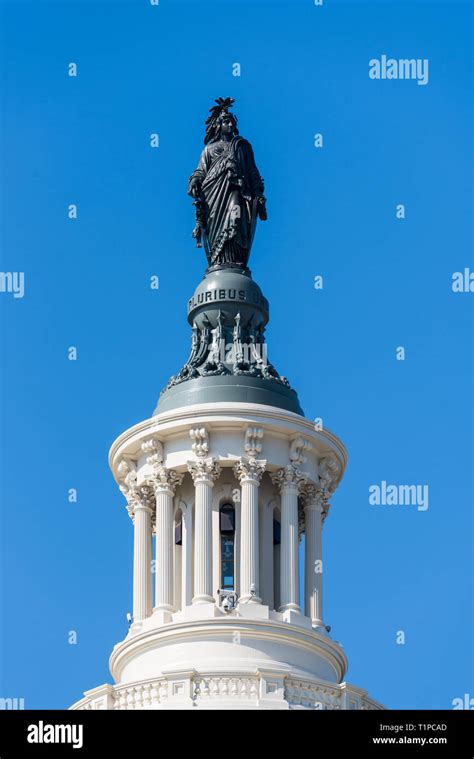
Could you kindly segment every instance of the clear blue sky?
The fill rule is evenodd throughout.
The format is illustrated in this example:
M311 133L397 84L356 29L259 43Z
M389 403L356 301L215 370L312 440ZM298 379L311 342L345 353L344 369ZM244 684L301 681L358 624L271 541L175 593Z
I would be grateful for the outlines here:
M370 694L392 708L451 708L452 699L474 691L472 672L472 294L451 292L451 274L472 265L472 71L471 6L460 2L323 2L180 2L37 2L2 3L1 105L1 157L3 173L1 271L25 271L25 298L1 293L2 355L1 696L24 698L28 708L66 708L86 690L110 680L107 656L126 632L125 614L131 607L132 526L107 464L108 446L124 429L152 414L160 389L186 359L190 343L185 304L204 270L204 257L190 238L194 218L185 185L202 149L204 119L216 96L234 96L241 134L251 140L267 189L269 221L258 228L251 263L253 274L271 303L270 358L297 389L307 418L322 417L326 426L341 437L349 451L349 465L325 526L325 618L349 657L348 681L369 689ZM394 484L429 484L429 510L369 506L368 488L384 480ZM429 58L429 84L368 78L370 58ZM312 283L316 274L324 275L324 289L316 292ZM68 204L78 205L78 220L67 219ZM151 132L160 134L160 148L148 147ZM68 346L78 346L78 361L67 360ZM406 204L406 219L394 218L398 203ZM78 78L66 76L69 62L77 62ZM68 503L68 488L78 488L78 503ZM149 277L160 276L160 290L149 290ZM317 131L324 135L324 149L312 146ZM406 361L396 361L396 347L405 346ZM78 645L68 645L68 631L77 631ZM241 78L231 76L234 62L241 63ZM406 645L395 644L399 630L405 631Z

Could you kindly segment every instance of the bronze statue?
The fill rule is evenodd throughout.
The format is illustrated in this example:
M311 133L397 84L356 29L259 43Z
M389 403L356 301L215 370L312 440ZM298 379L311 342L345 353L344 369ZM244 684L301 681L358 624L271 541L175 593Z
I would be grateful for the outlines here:
M191 352L188 359L176 375L171 377L160 398L158 410L176 408L189 403L215 403L221 401L239 401L274 406L303 414L296 393L268 359L265 331L269 318L269 304L247 266L258 216L262 221L267 218L264 193L264 184L256 165L251 144L239 135L236 116L228 111L234 102L232 98L218 98L206 122L205 146L197 168L189 178L188 192L196 209L196 227L193 233L198 247L204 246L208 261L208 269L188 302L188 321L192 328Z
M205 147L202 152L198 166L189 178L188 193L193 197L196 210L196 226L193 232L198 248L204 244L209 267L241 267L246 268L255 231L257 216L263 221L267 218L264 193L264 183L255 163L253 151L249 142L240 136L237 127L237 117L228 111L234 102L233 98L217 98L206 122Z

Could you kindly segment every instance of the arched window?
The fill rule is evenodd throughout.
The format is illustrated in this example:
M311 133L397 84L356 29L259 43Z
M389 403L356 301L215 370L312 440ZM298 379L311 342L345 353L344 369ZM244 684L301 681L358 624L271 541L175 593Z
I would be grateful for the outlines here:
M221 556L221 589L226 590L235 590L235 510L232 504L227 503L221 506L220 511L220 534Z

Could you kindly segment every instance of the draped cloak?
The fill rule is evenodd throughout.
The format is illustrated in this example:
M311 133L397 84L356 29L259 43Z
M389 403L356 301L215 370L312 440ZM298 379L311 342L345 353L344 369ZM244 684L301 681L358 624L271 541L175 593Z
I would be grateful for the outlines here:
M221 140L208 144L202 152L198 166L189 179L197 179L201 189L201 201L203 205L203 239L210 266L225 263L246 266L252 243L259 206L258 200L264 195L264 184L256 165L252 148L249 142L242 137L236 136L229 142Z

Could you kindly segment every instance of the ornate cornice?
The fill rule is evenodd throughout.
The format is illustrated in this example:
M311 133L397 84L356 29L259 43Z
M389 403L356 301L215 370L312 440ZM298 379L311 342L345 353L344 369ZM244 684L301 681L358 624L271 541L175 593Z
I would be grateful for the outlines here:
M154 469L162 464L163 460L163 446L161 442L156 437L152 437L141 444L141 449L144 453L149 454L146 460L147 464L151 466Z
M262 442L264 434L263 428L259 427L249 427L246 429L244 449L247 455L250 459L256 459L262 450Z
M195 456L199 458L203 458L209 454L209 436L205 427L195 427L189 430L189 436L192 441L191 449Z
M307 462L306 452L310 451L313 447L311 442L306 438L300 435L299 434L290 444L290 452L289 456L290 460L294 466L299 467Z
M326 498L329 498L335 491L342 475L342 468L339 460L332 452L319 460L319 482L320 488Z
M117 467L123 457L134 459L140 455L143 440L156 434L164 441L168 435L174 435L178 432L189 436L189 428L205 426L212 437L213 431L237 422L242 424L242 415L246 414L249 418L256 419L250 424L262 427L265 435L274 431L284 435L293 430L291 440L295 435L295 429L299 430L301 435L310 440L317 458L335 454L344 468L347 460L347 452L341 441L326 427L322 430L315 430L313 421L291 412L275 408L271 409L257 404L248 404L225 402L216 402L167 411L138 423L122 433L111 446L109 457L110 465L118 481Z

